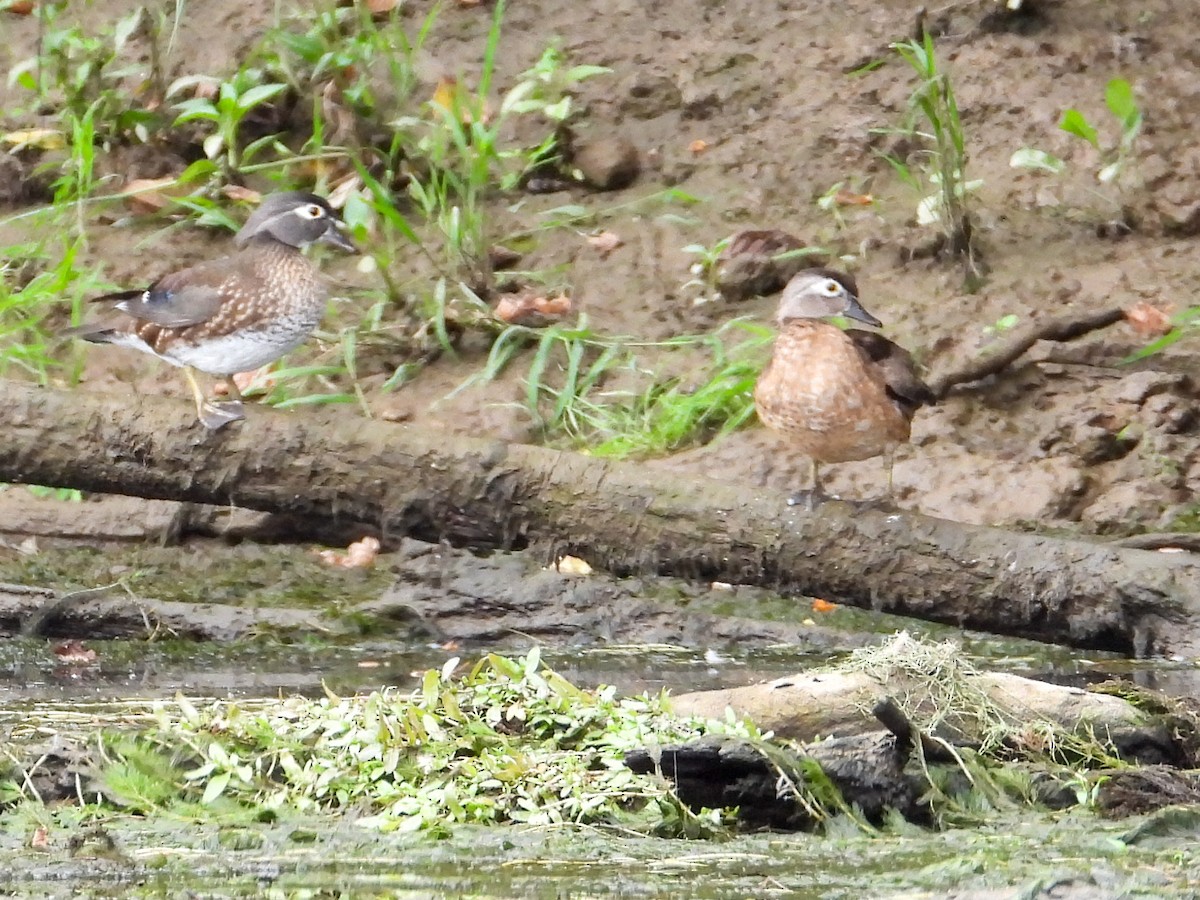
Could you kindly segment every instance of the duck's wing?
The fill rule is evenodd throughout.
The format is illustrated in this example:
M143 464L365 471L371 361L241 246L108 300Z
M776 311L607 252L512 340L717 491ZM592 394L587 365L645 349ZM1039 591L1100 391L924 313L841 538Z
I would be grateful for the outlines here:
M866 361L880 373L889 396L910 420L920 406L933 405L936 401L936 397L920 376L918 365L908 351L877 333L858 329L849 329L845 333L853 342Z
M122 291L91 298L90 303L110 303L110 312L94 320L66 330L64 335L103 342L114 334L139 329L146 324L167 328L181 328L208 322L216 316L227 298L226 286L233 260L225 259L201 264L163 276L147 288Z

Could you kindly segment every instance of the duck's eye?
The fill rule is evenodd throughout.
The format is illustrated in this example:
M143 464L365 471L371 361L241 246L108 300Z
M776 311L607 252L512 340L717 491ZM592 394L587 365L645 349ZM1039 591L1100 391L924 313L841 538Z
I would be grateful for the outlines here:
M821 287L821 291L828 296L836 296L841 293L842 290L841 285L836 281L831 279L825 281Z
M323 208L316 204L309 204L305 206L298 207L296 211L298 215L305 218L314 220L322 217L325 213Z

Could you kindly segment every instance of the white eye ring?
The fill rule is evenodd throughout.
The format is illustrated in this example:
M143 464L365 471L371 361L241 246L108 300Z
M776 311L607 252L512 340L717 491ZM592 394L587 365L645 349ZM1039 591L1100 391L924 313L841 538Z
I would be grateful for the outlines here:
M830 296L836 296L841 293L842 289L841 285L833 279L829 279L824 282L821 287L822 292Z
M297 208L295 211L298 216L308 219L315 220L325 215L324 209L320 206L316 204L310 204Z

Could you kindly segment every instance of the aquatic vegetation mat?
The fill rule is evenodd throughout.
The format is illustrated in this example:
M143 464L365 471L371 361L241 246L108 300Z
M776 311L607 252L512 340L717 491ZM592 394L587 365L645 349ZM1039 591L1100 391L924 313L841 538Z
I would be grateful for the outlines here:
M544 666L536 649L518 661L490 654L456 677L457 658L425 673L417 691L386 690L352 697L199 703L183 699L129 709L123 720L99 736L98 776L80 783L77 800L144 814L168 812L201 818L247 818L333 810L354 811L359 825L389 830L445 829L467 823L592 824L674 835L707 836L732 823L733 811L692 813L660 776L637 776L623 764L626 750L718 732L754 738L752 726L673 717L664 695L617 698L615 687L586 692ZM38 795L28 773L13 772L3 786L9 798Z

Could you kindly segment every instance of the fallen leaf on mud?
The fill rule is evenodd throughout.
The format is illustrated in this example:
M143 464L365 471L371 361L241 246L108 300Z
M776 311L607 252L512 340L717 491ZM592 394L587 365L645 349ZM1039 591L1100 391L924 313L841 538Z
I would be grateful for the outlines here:
M62 663L76 665L90 663L96 660L97 654L95 650L85 647L80 640L71 639L53 647L53 652Z
M37 827L34 831L30 839L29 844L30 849L38 851L46 851L50 849L50 842L47 828L43 827Z
M707 141L700 139L698 139L691 142L688 146L689 151L694 155L699 155L705 152L710 147Z
M32 148L46 150L63 149L66 145L66 140L63 133L54 129L36 128L17 130L5 133L0 140L7 144L13 145L14 149Z
M485 99L481 109L478 99L453 76L444 76L439 80L429 101L430 105L458 117L461 122L468 125L477 119L484 124L488 123L492 117L490 106Z
M610 231L602 231L586 236L586 240L589 245L598 250L603 259L605 258L616 249L624 244L623 240L617 233Z
M357 667L361 669L369 669L378 668L383 664L377 660L361 660L357 663Z
M837 604L820 598L814 598L812 602L812 610L815 612L826 613L837 609Z
M501 298L493 310L496 318L508 324L523 325L536 327L561 318L571 310L571 300L563 294L550 298L534 294L521 294L519 295L507 295Z
M334 209L342 209L352 195L362 187L362 180L358 173L350 173L331 186L326 199Z
M731 583L715 581L710 584L710 588L715 591L733 591L733 586Z
M849 191L839 190L834 197L834 202L840 206L866 206L871 205L875 202L873 196L869 194L861 194Z
M558 559L555 564L555 570L561 574L573 576L586 576L593 573L592 567L585 561L577 557L567 555Z
M1145 301L1139 301L1124 310L1125 319L1135 332L1142 337L1157 337L1169 333L1173 328L1169 313Z
M374 562L380 550L380 542L376 538L368 536L350 545L345 553L340 551L330 550L317 551L317 554L326 564L345 568L359 568L370 567Z
M257 204L261 202L262 198L262 194L256 190L233 184L222 186L221 191L223 195L232 200Z
M365 6L372 16L377 17L383 17L387 15L399 5L399 0L365 0Z
M218 381L214 387L214 393L220 396L226 396L230 394L228 381L232 381L242 395L253 392L269 393L275 387L275 381L272 368L268 365L249 372L234 373L227 381Z
M171 200L166 192L167 188L177 186L177 180L173 177L167 176L162 178L146 179L133 179L125 185L126 205L134 212L147 213L152 213L160 211L170 205Z
M450 652L455 652L461 649L461 644L457 641L453 640L449 640L438 646L441 649Z

